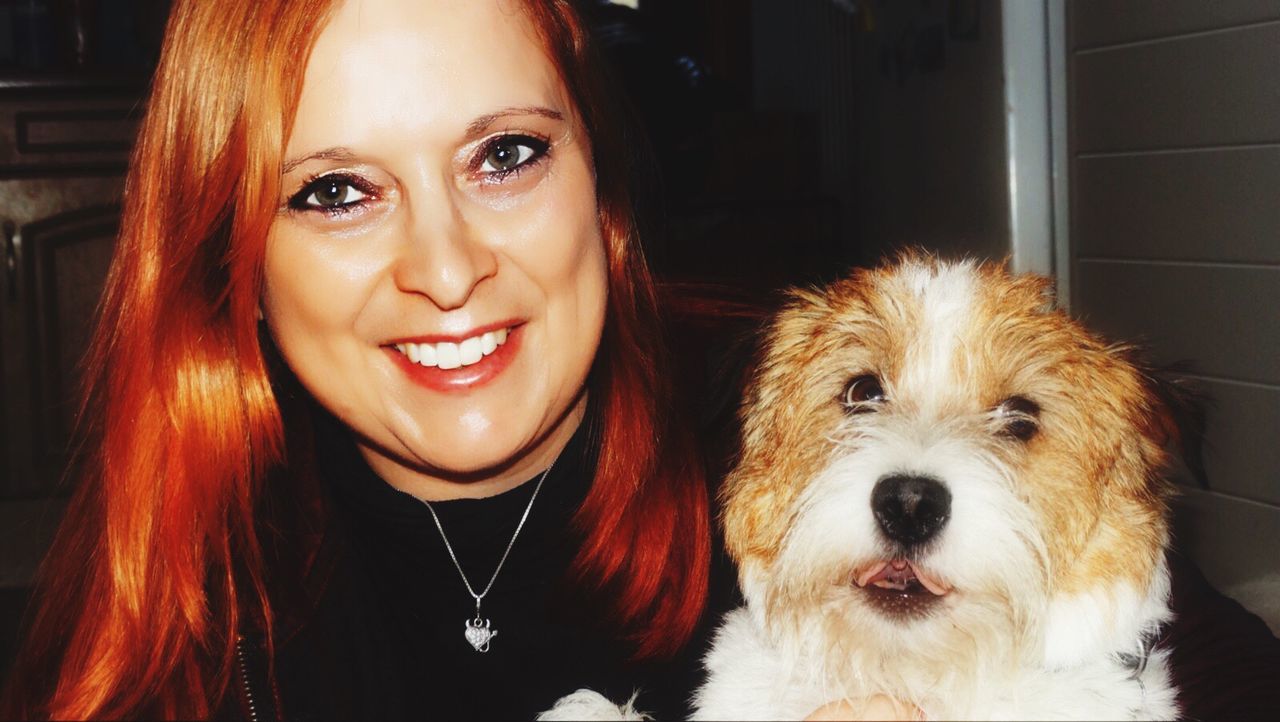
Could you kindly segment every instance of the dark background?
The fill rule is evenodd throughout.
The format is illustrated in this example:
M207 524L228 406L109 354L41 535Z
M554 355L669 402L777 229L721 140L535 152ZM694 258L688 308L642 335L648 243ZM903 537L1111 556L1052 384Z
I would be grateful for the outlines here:
M783 285L825 280L907 244L1000 260L1011 253L1012 193L1006 78L1044 62L1010 41L1043 34L1062 65L1049 80L1064 117L1051 117L1053 202L1054 238L1028 240L1061 247L1052 269L1073 312L1113 338L1144 341L1159 363L1186 359L1211 397L1205 458L1207 485L1185 484L1177 508L1177 543L1214 581L1280 629L1280 286L1280 99L1273 72L1280 67L1280 0L638 0L636 8L582 1L647 134L661 172L658 190L645 198L655 230L644 238L650 258L663 280L715 284L763 299ZM0 0L0 346L0 676L7 665L28 586L66 501L61 477L78 359L113 241L121 182L168 5L167 0ZM1037 8L1063 23L1006 31L1002 8Z

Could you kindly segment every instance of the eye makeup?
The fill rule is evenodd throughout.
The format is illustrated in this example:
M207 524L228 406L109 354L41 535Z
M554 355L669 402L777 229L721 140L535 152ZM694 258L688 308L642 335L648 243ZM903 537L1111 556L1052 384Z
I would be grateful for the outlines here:
M525 171L529 170L543 162L550 156L551 144L549 139L541 136L524 133L504 133L495 136L482 143L473 155L468 165L470 173L486 184L499 184L518 177ZM490 166L493 170L486 170L486 166Z
M379 197L378 190L375 185L359 175L348 172L338 171L311 176L303 183L302 188L288 199L287 206L291 211L302 212L319 212L331 217L340 217L355 211L370 200L375 200Z
M542 164L550 157L552 144L549 138L535 133L507 131L493 136L481 142L465 163L466 173L472 180L486 186L496 186L516 180L526 171ZM335 220L363 210L372 202L381 199L383 194L378 185L362 175L351 171L338 170L316 173L306 178L301 185L286 201L286 210L296 213L318 213Z

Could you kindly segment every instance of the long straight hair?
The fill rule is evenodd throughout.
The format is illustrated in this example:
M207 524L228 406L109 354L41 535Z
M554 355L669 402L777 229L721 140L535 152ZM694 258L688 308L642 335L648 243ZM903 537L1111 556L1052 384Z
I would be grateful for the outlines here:
M235 636L249 613L270 637L272 612L254 513L265 479L286 462L284 425L257 332L256 307L262 285L263 248L278 205L281 162L309 53L334 0L179 0L174 7L127 180L121 230L87 360L80 428L83 472L51 552L40 570L33 617L0 714L27 718L208 717L226 693L233 668ZM629 195L626 136L607 96L587 30L567 0L530 0L525 7L572 96L592 140L601 228L607 245L609 288L605 331L589 381L601 421L600 458L592 488L575 519L585 540L572 572L578 583L598 592L607 621L633 641L636 658L651 659L674 653L688 640L704 606L710 551L710 526L704 472L689 436L676 426L654 287L639 249Z

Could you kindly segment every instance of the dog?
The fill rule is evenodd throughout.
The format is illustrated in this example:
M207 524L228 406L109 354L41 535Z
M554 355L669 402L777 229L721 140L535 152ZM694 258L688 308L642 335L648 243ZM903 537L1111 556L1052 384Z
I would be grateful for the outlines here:
M1176 432L1156 385L1127 347L1107 345L1053 305L1052 284L1042 277L1011 274L1002 264L944 260L910 251L881 268L860 270L822 290L796 290L764 334L760 363L748 382L742 407L742 452L723 489L725 540L738 568L745 605L727 614L704 661L709 677L695 697L695 719L801 719L835 699L857 703L880 694L914 707L927 719L1169 719L1179 714L1166 653L1152 644L1170 616L1167 566L1169 484L1164 474Z

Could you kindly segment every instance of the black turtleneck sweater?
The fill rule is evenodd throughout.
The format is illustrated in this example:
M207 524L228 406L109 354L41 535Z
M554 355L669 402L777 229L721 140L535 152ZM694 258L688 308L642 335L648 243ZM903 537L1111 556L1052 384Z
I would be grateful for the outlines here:
M298 629L278 643L276 672L283 715L293 719L352 717L383 719L531 719L563 696L585 686L620 702L639 689L636 708L664 719L685 718L687 697L701 679L698 657L704 649L708 622L680 658L647 664L628 663L629 646L601 625L601 611L566 591L567 572L579 540L570 521L589 489L596 461L585 421L547 476L505 564L483 602L482 613L496 633L486 654L477 652L464 637L466 621L475 616L475 606L424 503L391 487L368 468L349 440L328 442L319 457L332 502L331 541L336 553L316 605ZM534 492L536 478L505 493L485 499L462 499L432 504L472 587L479 593L488 582ZM719 618L718 609L703 618Z

